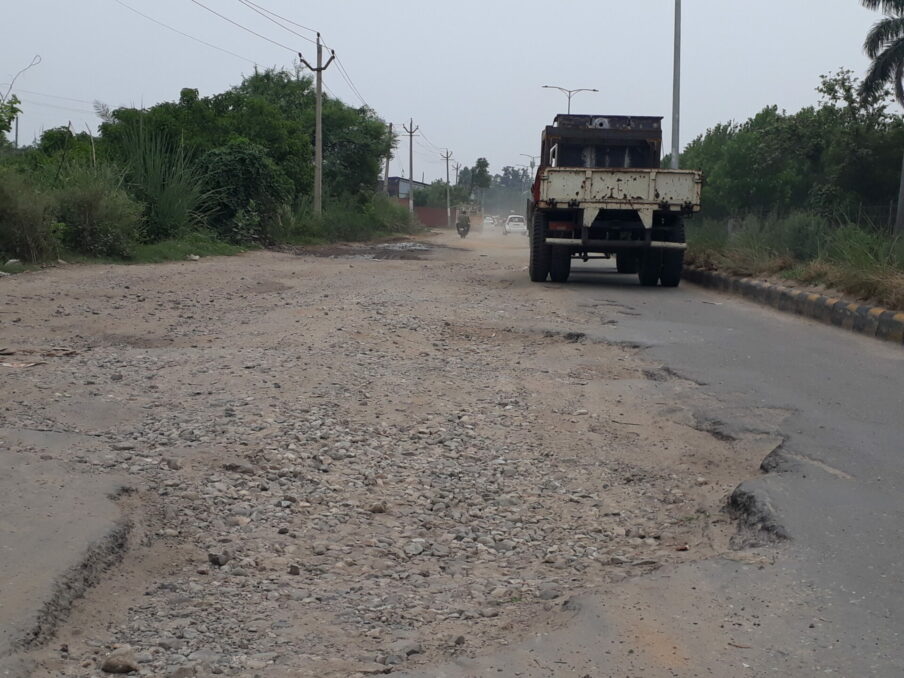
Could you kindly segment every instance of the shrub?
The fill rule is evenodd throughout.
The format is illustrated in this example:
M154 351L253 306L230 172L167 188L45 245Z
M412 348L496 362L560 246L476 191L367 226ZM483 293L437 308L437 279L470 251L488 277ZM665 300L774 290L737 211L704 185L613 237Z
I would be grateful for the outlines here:
M210 225L221 237L236 242L268 242L272 240L271 228L277 219L281 207L291 200L293 186L291 181L269 156L263 147L244 139L234 139L225 146L207 152L201 160L208 186L215 196L210 216Z
M64 245L84 254L95 256L128 257L139 238L142 206L128 195L122 186L122 173L112 166L102 165L96 168L83 166L74 168L65 175L62 189L56 194L57 216L63 225L62 234Z
M5 256L20 258L32 262L38 262L56 258L58 254L58 242L56 236L50 197L36 189L26 177L14 171L0 167L0 252Z
M316 216L308 199L301 200L293 213L282 213L279 223L279 238L288 242L335 241L365 240L383 235L414 232L417 226L408 209L379 194L371 194L355 198L349 196L331 199L324 207L323 214Z
M181 235L204 226L206 218L210 210L211 194L206 187L204 173L183 144L174 142L162 132L149 132L137 124L123 134L123 143L128 181L137 198L145 205L143 239L152 242Z

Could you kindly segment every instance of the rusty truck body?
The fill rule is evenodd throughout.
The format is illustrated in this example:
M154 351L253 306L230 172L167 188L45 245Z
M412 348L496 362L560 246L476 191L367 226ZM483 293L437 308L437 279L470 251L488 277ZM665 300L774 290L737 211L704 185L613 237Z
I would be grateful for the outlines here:
M560 114L542 133L541 158L528 207L530 246L530 278L536 282L565 282L569 277L572 259L615 258L618 272L637 274L642 285L676 286L680 283L685 248L684 220L700 209L702 174L696 171L661 169L660 164L662 137L662 117L651 117Z

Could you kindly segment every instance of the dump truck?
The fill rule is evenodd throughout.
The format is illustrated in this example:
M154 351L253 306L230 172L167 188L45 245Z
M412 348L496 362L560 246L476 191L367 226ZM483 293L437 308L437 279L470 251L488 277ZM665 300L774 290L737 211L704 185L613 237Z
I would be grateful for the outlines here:
M618 273L637 274L641 285L675 287L681 280L685 249L685 219L699 211L703 177L700 171L661 169L662 117L558 114L542 134L540 162L528 204L530 250L529 275L533 282L566 282L570 274L572 259L588 260L614 257Z

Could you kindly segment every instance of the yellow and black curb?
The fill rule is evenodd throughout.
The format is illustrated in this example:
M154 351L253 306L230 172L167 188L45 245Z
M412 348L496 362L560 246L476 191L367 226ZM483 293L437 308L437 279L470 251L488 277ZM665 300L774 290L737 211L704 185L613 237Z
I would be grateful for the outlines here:
M686 266L683 277L689 281L703 286L739 295L779 310L803 316L859 333L904 345L904 313L868 305L853 303L834 297L821 295L748 278L743 278Z

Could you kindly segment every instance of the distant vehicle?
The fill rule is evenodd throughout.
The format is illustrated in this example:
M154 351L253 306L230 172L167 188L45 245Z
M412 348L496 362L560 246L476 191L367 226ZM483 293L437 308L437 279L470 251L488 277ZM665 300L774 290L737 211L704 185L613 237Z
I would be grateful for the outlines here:
M485 216L483 220L483 226L486 227L493 227L496 225L496 221L494 217L490 216Z
M529 272L531 281L542 282L548 279L560 283L568 280L573 257L582 260L615 257L618 273L636 273L642 286L676 287L681 280L685 248L685 220L700 210L702 174L697 171L664 169L660 167L662 129L660 117L572 115L559 114L551 126L546 127L541 138L541 162L528 206L531 227Z
M470 219L467 214L461 213L458 217L456 224L456 229L461 238L465 238L468 234L470 230Z
M503 234L507 235L510 233L518 233L526 235L527 233L527 223L523 216L519 215L509 215L506 219L503 225Z

